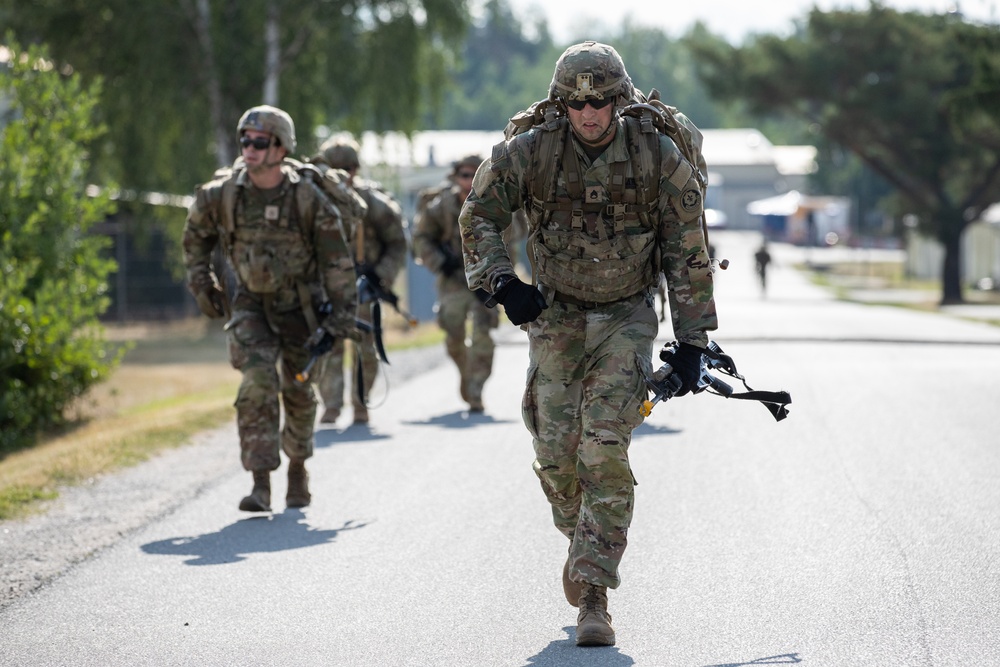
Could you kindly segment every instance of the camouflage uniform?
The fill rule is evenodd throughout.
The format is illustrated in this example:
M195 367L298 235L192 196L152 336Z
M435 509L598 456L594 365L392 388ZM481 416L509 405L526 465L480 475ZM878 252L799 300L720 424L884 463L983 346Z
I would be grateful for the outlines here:
M376 184L354 177L354 188L367 205L367 213L362 222L364 256L355 259L370 266L383 284L391 287L406 261L407 245L401 208L391 196L378 188ZM326 409L338 412L343 406L345 386L344 369L345 343L341 338L322 360L316 384ZM379 363L372 333L363 333L353 347L360 358L364 395L367 400L376 379ZM356 422L359 416L368 413L356 386L351 393ZM359 304L358 319L372 322L372 303ZM357 226L352 232L352 248L357 255ZM352 383L356 383L356 374L352 374Z
M302 460L312 455L316 402L310 386L296 384L293 377L305 367L308 355L304 345L319 324L338 338L353 335L356 292L353 264L348 251L340 213L314 181L302 177L292 166L284 165L282 184L273 190L259 190L242 170L201 185L189 210L183 233L184 258L191 292L198 295L211 287L217 274L209 262L213 250L220 242L236 274L228 330L230 363L243 374L236 401L237 417L243 467L252 471L272 471L280 466L279 447L292 459ZM332 313L317 323L316 308L327 299L333 305ZM226 211L226 188L233 188L234 211ZM279 435L280 416L279 393L286 416Z
M451 268L447 274L449 256L461 263L462 251L457 219L462 205L460 187L455 185L436 196L416 217L413 244L414 254L422 264L437 275L438 302L436 306L438 323L446 335L446 350L460 372L460 394L473 410L482 410L482 390L491 373L495 346L490 330L498 326L498 315L495 310L487 308L477 294L470 289L461 266ZM470 343L466 343L466 323L471 318Z
M643 377L650 375L652 346L658 326L651 295L661 270L668 282L676 340L704 347L717 322L711 269L699 220L702 206L696 171L666 134L659 136L658 199L645 207L637 189L636 154L640 149L635 130L616 112L614 139L593 160L572 132L565 116L548 127L535 127L495 146L492 158L480 167L460 219L468 284L495 292L514 271L502 238L512 212L524 208L530 220L528 251L533 260L535 282L549 307L525 326L529 339L529 366L522 406L523 419L534 441L534 470L551 505L556 527L570 540L568 576L572 581L615 589L620 583L618 571L633 513L634 481L627 456L632 431L641 421L639 407L648 394ZM538 164L547 158L538 151L546 132L556 132L565 147L557 166ZM550 193L534 192L530 181L546 169L558 175ZM569 182L577 182L586 202L575 206ZM618 186L624 205L615 207L610 193ZM552 96L579 100L556 89L554 77ZM600 99L593 89L586 99Z

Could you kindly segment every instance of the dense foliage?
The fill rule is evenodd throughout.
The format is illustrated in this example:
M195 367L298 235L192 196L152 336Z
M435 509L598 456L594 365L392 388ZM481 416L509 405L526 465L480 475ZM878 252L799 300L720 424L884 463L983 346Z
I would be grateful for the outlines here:
M64 77L52 68L44 53L36 47L23 51L8 38L9 62L0 64L0 298L0 454L29 442L40 428L59 424L65 406L106 375L118 359L108 352L97 318L108 306L106 279L115 263L100 257L107 239L86 233L112 210L106 197L86 195L87 146L99 138L102 129L93 121L100 90L95 86L84 87L78 76Z
M404 3L393 0L330 0L296 3L277 0L51 0L42 2L0 0L0 24L11 28L22 43L46 44L59 67L79 72L86 82L99 77L104 81L99 111L108 131L103 152L94 155L92 182L113 180L132 190L186 193L218 167L236 157L234 131L241 113L251 106L267 102L284 108L296 121L300 150L307 155L316 146L312 130L322 124L356 131L361 129L414 131L420 125L423 110L439 103L450 55L464 37L467 20L466 0L422 0Z

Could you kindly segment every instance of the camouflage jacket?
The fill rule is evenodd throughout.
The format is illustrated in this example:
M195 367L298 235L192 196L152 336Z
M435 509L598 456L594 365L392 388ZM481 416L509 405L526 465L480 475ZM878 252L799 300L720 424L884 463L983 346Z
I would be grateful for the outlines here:
M397 201L372 182L363 180L356 176L353 183L356 191L367 205L367 212L362 222L364 237L359 246L356 229L352 236L353 249L357 260L371 265L377 275L385 285L391 286L399 273L405 265L408 248L402 211ZM359 247L363 248L363 257L357 257Z
M324 322L335 335L349 335L353 332L356 292L354 267L346 242L346 234L339 210L314 182L301 177L294 168L283 166L284 178L280 186L270 193L258 190L243 170L213 180L198 187L184 226L182 242L189 287L193 293L223 276L214 275L210 256L220 242L235 273L235 302L239 303L264 304L278 313L303 308L309 322L315 319L315 309L327 299L333 306L333 312ZM227 211L223 201L234 201L233 210ZM226 194L228 188L234 188L232 196Z
M625 221L611 220L609 210L612 174L624 174L625 187L636 189L638 179L632 153L640 149L625 128L626 120L620 118L614 139L597 159L592 162L576 139L569 141L583 173L579 175L587 203L597 202L582 214L582 221L570 222L570 215L545 209L556 202L572 201L567 185L566 158L562 157L551 194L532 192L531 183L540 168L538 146L544 132L565 131L565 121L556 129L535 127L496 146L489 164L484 164L476 175L471 194L461 212L460 221L468 285L492 290L501 275L515 273L501 235L510 223L512 210L525 209L530 221L529 253L538 254L539 244L549 243L545 238L558 236L560 245L553 254L567 256L580 263L604 261L605 257L588 257L587 252L599 242L621 235L626 238L620 247L626 251L633 235L636 240L651 235L656 247L650 250L632 247L636 257L649 257L652 263L648 275L648 286L654 285L661 272L666 276L675 338L704 347L708 339L707 333L717 327L713 277L700 219L702 211L701 190L694 170L668 136L659 133L658 198L648 206L633 206ZM641 196L626 190L624 201L641 202ZM534 277L544 291L546 277Z
M436 195L416 217L413 238L413 251L417 261L439 276L440 281L452 281L466 286L463 270L457 270L445 277L440 271L450 257L461 261L462 251L458 220L461 209L461 190L456 184Z

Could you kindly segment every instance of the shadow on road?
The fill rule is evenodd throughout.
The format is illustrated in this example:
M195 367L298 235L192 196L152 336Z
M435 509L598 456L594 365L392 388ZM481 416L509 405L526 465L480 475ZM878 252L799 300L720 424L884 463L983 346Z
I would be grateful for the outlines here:
M727 663L708 665L704 667L751 667L757 665L797 664L803 662L797 653L789 653L759 658L747 662Z
M509 420L498 420L487 414L483 413L477 413L466 411L457 411L455 412L431 417L427 420L411 421L402 421L403 424L423 426L434 426L448 428L470 428L487 424L511 423Z
M635 663L634 659L621 653L617 647L603 647L581 648L576 646L575 641L576 626L567 626L562 629L567 635L567 639L554 641L539 653L527 659L524 667L552 667L566 665L572 665L576 667L632 667Z
M250 554L275 552L321 545L334 541L341 532L365 527L367 523L346 522L338 529L323 530L312 528L304 521L306 515L299 509L288 509L283 513L242 519L216 532L192 537L175 537L142 545L141 549L147 554L174 556L193 556L183 563L190 565L213 565L233 563L245 560Z
M638 426L632 433L632 440L643 437L653 436L676 435L683 431L664 425L655 425L645 421Z
M314 447L319 449L347 443L368 442L387 439L391 436L374 431L369 424L354 424L342 429L334 427L316 429L314 433Z

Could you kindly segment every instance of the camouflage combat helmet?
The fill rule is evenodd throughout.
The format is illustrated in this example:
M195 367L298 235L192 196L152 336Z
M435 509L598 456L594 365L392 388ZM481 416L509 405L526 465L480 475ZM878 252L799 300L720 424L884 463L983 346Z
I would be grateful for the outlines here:
M247 129L268 133L278 138L281 146L285 147L289 154L294 153L296 146L294 123L288 113L278 108L266 105L260 105L247 110L240 119L237 128L238 137L242 135Z
M359 153L361 148L356 141L348 136L334 136L323 143L318 153L314 158L314 162L321 162L333 168L349 171L360 167Z
M483 159L479 154L469 154L452 163L452 175L457 174L463 166L471 166L475 171L483 161Z
M609 95L618 95L623 102L630 99L634 93L634 87L621 57L613 47L593 41L588 41L570 47L562 54L557 62L549 90L549 98L569 101L582 100L590 98L600 100Z

